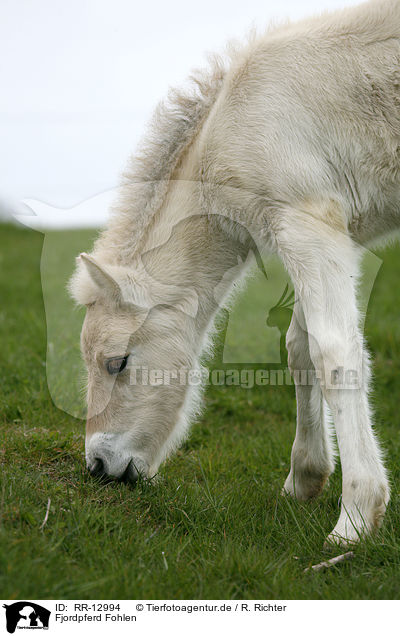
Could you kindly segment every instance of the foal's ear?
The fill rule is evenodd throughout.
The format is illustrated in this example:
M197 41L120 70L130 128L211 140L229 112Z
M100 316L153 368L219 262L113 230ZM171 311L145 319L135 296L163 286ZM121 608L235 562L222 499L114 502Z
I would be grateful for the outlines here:
M81 253L77 260L83 262L93 282L103 291L107 292L115 297L121 297L121 290L117 282L110 273L91 256L86 253Z

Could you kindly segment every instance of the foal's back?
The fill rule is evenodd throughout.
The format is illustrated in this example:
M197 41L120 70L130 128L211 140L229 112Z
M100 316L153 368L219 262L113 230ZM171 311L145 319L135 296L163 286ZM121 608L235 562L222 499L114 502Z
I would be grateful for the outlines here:
M254 214L289 206L300 208L327 207L327 201L333 201L341 210L345 226L359 241L364 242L400 225L398 206L400 191L399 157L400 127L400 2L392 0L374 0L357 7L287 26L253 39L245 49L235 55L219 96L201 135L203 154L203 174L209 182L223 186L225 203L236 208L238 201ZM255 198L261 202L262 210L255 205Z

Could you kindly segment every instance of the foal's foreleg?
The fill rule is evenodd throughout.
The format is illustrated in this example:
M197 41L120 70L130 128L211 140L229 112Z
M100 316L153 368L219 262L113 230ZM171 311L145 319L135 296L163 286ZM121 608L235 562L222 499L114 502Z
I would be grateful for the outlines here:
M371 531L380 524L389 498L389 487L378 443L372 429L368 397L368 367L367 356L360 331L355 289L358 270L357 249L348 236L312 218L294 213L279 237L281 255L291 275L300 297L308 332L311 359L320 377L323 394L331 410L336 430L343 475L341 511L339 521L327 540L339 543L347 543L359 540L360 536Z
M297 423L296 434L291 453L291 467L290 472L285 482L283 491L301 500L306 500L320 494L329 476L334 471L334 455L332 442L327 421L324 415L324 404L322 392L318 381L315 375L315 369L310 356L308 339L303 312L299 299L297 297L291 323L286 338L289 366L295 383L297 407Z

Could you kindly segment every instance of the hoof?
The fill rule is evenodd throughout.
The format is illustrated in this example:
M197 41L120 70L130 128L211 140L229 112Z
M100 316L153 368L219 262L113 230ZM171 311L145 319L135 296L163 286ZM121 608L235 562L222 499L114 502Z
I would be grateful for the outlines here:
M320 495L328 481L330 473L315 473L308 472L297 474L294 480L291 472L288 476L281 492L282 495L289 495L300 501L306 501L314 498Z

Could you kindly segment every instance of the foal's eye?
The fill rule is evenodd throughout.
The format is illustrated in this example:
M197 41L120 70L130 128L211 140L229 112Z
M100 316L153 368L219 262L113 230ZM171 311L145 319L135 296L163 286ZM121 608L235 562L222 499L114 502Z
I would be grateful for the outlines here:
M128 358L128 354L127 356L119 358L113 358L107 361L106 366L106 368L109 374L114 375L112 374L117 374L123 371L125 368L127 364Z

